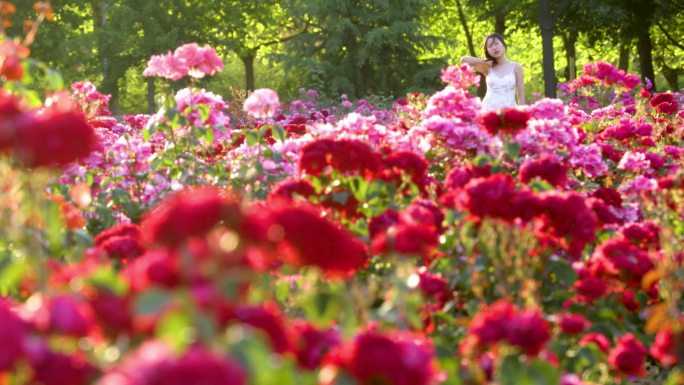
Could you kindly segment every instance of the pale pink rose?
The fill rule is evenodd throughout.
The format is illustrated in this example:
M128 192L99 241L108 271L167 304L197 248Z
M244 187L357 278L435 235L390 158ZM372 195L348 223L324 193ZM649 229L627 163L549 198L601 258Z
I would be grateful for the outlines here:
M274 116L280 105L278 94L274 90L268 89L257 89L251 93L249 97L245 100L243 109L250 115L258 119L264 119Z

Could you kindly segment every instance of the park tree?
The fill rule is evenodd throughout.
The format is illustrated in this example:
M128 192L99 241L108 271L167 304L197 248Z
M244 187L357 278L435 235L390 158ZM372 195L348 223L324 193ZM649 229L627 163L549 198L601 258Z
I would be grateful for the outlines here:
M434 0L372 0L368 1L350 0L330 1L291 1L290 11L295 18L310 20L311 28L286 44L289 68L299 67L304 69L309 84L333 94L347 93L354 97L362 97L369 94L402 94L413 87L436 86L439 67L443 65L443 60L437 63L421 61L421 54L429 50L436 39L428 34L426 27L420 23L421 12L435 4ZM421 79L429 78L433 84L421 84ZM425 76L428 71L431 76Z
M308 21L304 18L294 19L283 6L283 2L272 0L256 1L190 0L189 4L196 10L200 10L199 15L200 27L194 31L194 35L197 40L205 40L220 51L235 53L243 64L245 75L245 88L252 91L255 87L255 61L259 56L282 49L282 44L294 38L307 31L309 27Z

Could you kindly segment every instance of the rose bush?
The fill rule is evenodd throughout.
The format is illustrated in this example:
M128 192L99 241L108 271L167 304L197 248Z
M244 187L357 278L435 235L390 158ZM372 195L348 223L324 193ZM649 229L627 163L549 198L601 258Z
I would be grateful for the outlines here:
M169 96L157 114L112 118L107 98L86 81L41 95L42 105L32 105L18 89L25 73L7 67L0 96L0 212L4 221L0 231L0 382L52 384L151 384L200 382L210 384L424 384L615 383L646 374L646 361L654 364L651 375L678 383L682 358L684 201L683 130L681 94L650 95L634 76L601 62L584 66L585 74L564 87L568 101L543 99L530 105L487 112L468 90L480 80L466 65L443 70L444 89L432 95L411 94L383 110L364 100L322 107L313 91L303 91L301 99L283 103L273 90L258 90L244 100L230 99L191 86ZM210 76L223 67L212 48L189 44L150 60L144 75L171 79ZM0 61L29 60L25 47L3 42Z

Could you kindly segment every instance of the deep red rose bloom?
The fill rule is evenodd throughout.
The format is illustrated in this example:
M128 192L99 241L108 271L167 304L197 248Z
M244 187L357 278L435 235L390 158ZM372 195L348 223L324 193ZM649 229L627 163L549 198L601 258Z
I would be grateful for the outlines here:
M180 357L173 362L160 365L158 369L158 374L148 385L184 385L191 384L214 385L242 385L246 384L246 376L244 370L236 363L226 357L219 356L198 346L192 346Z
M447 280L440 276L435 275L425 271L419 273L420 280L419 283L419 287L426 296L434 298L438 304L442 305L451 295Z
M530 308L523 310L514 316L507 326L507 333L506 338L511 345L518 346L526 355L533 356L537 355L544 348L550 337L549 325L539 310Z
M487 111L478 117L477 121L481 128L492 134L496 134L497 130L502 123L502 121L497 111Z
M645 361L646 350L643 344L630 333L628 333L618 338L616 345L609 353L608 360L609 365L615 370L624 375L637 376L643 376L645 372L643 365Z
M477 345L482 346L498 342L506 337L508 333L508 327L516 315L516 307L512 304L503 300L498 300L486 308L479 311L474 317L468 329L468 334L476 337Z
M597 333L588 333L582 337L578 343L579 346L583 346L593 342L599 349L607 354L610 347L610 342L603 334Z
M147 239L153 242L171 246L176 246L195 236L202 236L222 221L235 222L241 215L239 203L235 200L228 197L219 189L210 187L191 189L180 192L168 197L157 206L147 213L141 226Z
M508 220L514 219L515 214L511 209L511 203L516 195L516 190L514 182L509 174L495 174L488 177L473 179L465 185L464 189L460 195L458 201L460 207L468 211L473 217L478 218L490 217Z
M16 119L22 116L23 112L21 107L19 98L4 91L5 90L0 90L0 152L1 152L9 147L14 137L18 123Z
M36 323L39 328L57 333L80 337L86 336L95 325L95 316L93 311L89 304L80 298L64 294L56 296L46 300L36 316Z
M22 354L22 345L26 332L22 321L0 300L0 325L3 325L0 328L0 372L10 371L16 362Z
M519 175L519 178L522 183L529 183L533 178L538 177L546 181L553 186L560 187L565 184L567 177L567 169L557 157L544 154L539 158L526 161L521 167Z
M299 179L286 179L273 186L273 188L269 194L269 199L279 198L293 199L297 195L306 198L316 195L316 192L313 186L308 181Z
M310 370L314 370L318 368L327 352L342 343L342 337L340 332L336 329L321 330L316 328L309 322L302 320L295 320L292 325L296 337L295 348L295 352L299 365L304 368Z
M559 325L563 333L571 335L575 335L582 332L592 324L583 315L579 314L563 314L560 319Z
M88 295L88 300L95 314L99 324L103 326L114 335L130 331L132 327L132 308L129 299L117 295L106 289L97 289Z
M107 254L110 258L122 260L133 258L137 257L145 252L145 249L140 239L129 236L113 236L106 239L100 246Z
M455 190L463 188L472 178L487 177L491 175L491 165L487 164L483 166L478 166L470 165L463 167L454 167L447 175L444 182L445 188L449 190Z
M273 351L281 354L293 351L292 337L286 325L282 315L276 305L269 303L263 306L241 305L234 309L234 317L241 322L263 331L269 338Z
M581 297L580 299L587 303L592 304L597 298L601 297L606 294L607 290L607 286L605 282L600 278L592 276L588 276L577 280L574 284L574 288Z
M573 256L578 257L586 244L593 242L596 237L596 230L598 226L598 220L592 211L587 205L584 197L574 192L566 193L552 192L542 193L539 208L543 218L542 225L540 230L560 241L562 246L568 250Z
M320 175L329 167L343 174L353 174L366 176L374 174L380 168L380 157L369 145L361 141L344 139L339 140L327 139L320 139L307 144L302 148L299 166L299 170L315 176Z
M401 223L395 227L391 246L393 250L401 254L414 255L422 255L426 257L432 249L438 245L438 236L434 228L421 225L409 224L405 224Z
M529 113L523 109L521 109L518 107L507 107L502 110L503 120L506 130L512 131L516 131L525 128L530 117Z
M646 221L644 222L638 222L630 223L622 227L619 232L623 237L629 240L634 244L639 247L646 250L651 247L658 249L660 248L659 243L660 227L655 223L651 221Z
M349 373L356 379L360 385L369 385L383 383L395 385L428 385L434 383L435 369L434 360L435 356L434 349L430 341L420 336L397 332L385 335L375 332L366 332L356 337L348 365Z
M622 303L626 309L633 312L637 310L640 306L639 302L636 299L636 297L633 291L628 289L623 289L619 294L619 298Z
M655 95L648 103L652 106L650 107L655 107L660 104L663 103L669 103L676 102L675 98L673 94L668 92L669 93L660 93Z
M282 228L282 240L279 244L279 249L285 261L296 265L315 266L320 267L328 276L345 276L352 273L366 265L368 258L364 245L347 231L321 217L320 212L314 208L300 207L280 207L273 210L273 221Z
M620 193L616 190L612 188L606 187L601 187L594 191L591 195L603 201L607 204L618 208L622 208L622 197Z
M142 234L138 225L134 224L119 224L101 232L95 236L94 241L95 245L99 246L110 237L119 236L128 236L136 238L140 238Z
M619 222L620 220L610 208L603 200L596 198L590 197L586 201L588 205L594 213L600 224L614 224Z
M654 343L650 348L650 354L660 362L663 366L668 367L677 364L679 360L677 354L677 349L681 349L684 345L684 333L679 333L675 336L670 326L667 326L657 332Z
M86 122L85 118L81 113L73 111L62 112L55 109L47 109L40 114L36 114L32 118L22 119L18 122L11 146L12 153L27 167L33 168L47 166L62 166L85 157L99 147L99 141L92 127Z
M413 152L405 151L391 153L382 160L383 168L383 177L386 179L392 179L401 181L401 175L404 174L409 176L412 182L422 190L424 186L427 174L428 165L425 159L421 156Z
M389 228L393 226L399 222L399 214L396 210L388 209L381 214L374 217L370 220L368 226L369 236L372 240L378 234L386 232Z
M615 237L607 240L598 245L594 251L593 258L605 264L610 274L623 276L632 284L636 286L640 285L642 277L653 268L653 264L648 254L634 245L626 239L621 237Z
M66 384L77 385L82 385L91 384L98 373L97 369L88 362L82 356L74 355L68 355L61 353L56 353L45 349L40 352L34 351L27 354L28 360L33 368L33 383L39 383L45 385L62 385Z

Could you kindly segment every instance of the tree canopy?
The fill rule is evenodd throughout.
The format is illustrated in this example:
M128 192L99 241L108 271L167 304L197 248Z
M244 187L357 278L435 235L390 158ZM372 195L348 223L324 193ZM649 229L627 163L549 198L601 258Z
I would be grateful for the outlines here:
M684 0L393 0L291 0L275 1L163 0L151 2L132 0L64 0L54 3L53 21L43 23L31 47L34 56L61 71L69 81L90 79L112 97L112 108L117 114L153 110L155 89L160 81L141 78L140 74L150 56L166 52L191 41L214 46L227 63L224 81L207 82L207 86L252 89L263 86L277 89L287 95L293 95L298 87L311 87L331 97L346 93L354 99L376 94L399 97L411 91L431 91L439 88L439 69L458 60L463 55L481 55L481 38L489 32L504 33L509 41L509 58L524 64L528 93L555 96L556 83L573 79L583 64L590 61L605 60L640 74L654 84L656 90L679 89L684 75L684 43L680 38L684 33ZM34 17L32 2L17 2L16 22L6 31L9 36L21 34L22 20ZM120 95L131 88L148 94L148 106L119 106Z

